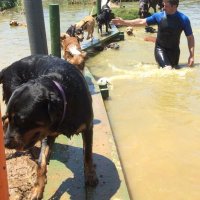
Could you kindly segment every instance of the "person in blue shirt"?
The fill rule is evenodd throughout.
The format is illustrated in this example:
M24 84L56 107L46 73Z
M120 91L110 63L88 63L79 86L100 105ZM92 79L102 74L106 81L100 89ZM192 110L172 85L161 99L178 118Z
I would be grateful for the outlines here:
M155 53L155 58L159 66L163 68L168 69L176 68L179 62L180 50L179 46L181 34L183 30L187 39L189 52L188 65L190 67L192 67L194 63L194 49L195 43L193 34L189 18L185 15L177 10L179 4L179 0L163 0L163 11L155 13L151 16L144 19L139 18L134 20L125 20L121 18L116 18L112 20L113 24L117 25L132 26L147 26L157 24L158 28L157 38L155 44L155 48L154 55Z

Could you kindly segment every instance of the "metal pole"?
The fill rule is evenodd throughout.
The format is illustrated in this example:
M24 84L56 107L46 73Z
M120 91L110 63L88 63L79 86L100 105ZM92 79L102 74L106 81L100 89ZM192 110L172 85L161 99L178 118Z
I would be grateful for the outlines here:
M51 4L50 6L49 4L49 8L50 24L51 46L51 54L58 57L61 57L60 39L60 20L59 9L59 5L55 4Z
M42 2L41 0L24 0L24 5L25 9L27 26L28 30L29 40L31 53L32 55L39 54L48 54L47 42L46 37L45 27L43 11Z
M9 200L8 184L7 177L6 165L5 152L4 144L3 139L3 134L4 136L2 125L1 110L0 113L0 195L1 199L5 200Z

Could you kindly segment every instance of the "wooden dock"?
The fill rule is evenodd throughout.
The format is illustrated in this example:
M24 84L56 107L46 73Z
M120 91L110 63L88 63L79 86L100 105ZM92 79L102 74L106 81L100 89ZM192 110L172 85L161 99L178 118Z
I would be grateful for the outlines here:
M123 40L124 38L124 33L119 31L115 25L113 24L111 24L111 28L112 28L109 34L107 35L105 35L101 37L95 38L91 41L84 41L81 45L82 50L86 51L97 46L103 45L109 42L109 41L118 40Z

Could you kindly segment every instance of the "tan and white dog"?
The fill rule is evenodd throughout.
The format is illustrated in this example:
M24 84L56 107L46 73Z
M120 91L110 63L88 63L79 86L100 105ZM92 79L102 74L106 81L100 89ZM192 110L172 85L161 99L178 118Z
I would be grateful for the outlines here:
M95 19L91 16L86 16L86 17L77 23L75 24L77 25L75 25L77 29L80 28L81 28L88 33L87 36L86 40L87 38L87 40L89 39L93 39L93 35L95 24Z
M135 36L135 34L133 32L133 27L132 26L128 26L126 29L126 31L127 35L131 35Z
M9 23L9 25L13 27L16 26L22 26L26 27L28 25L26 23L22 23L17 21L18 20L11 20Z
M83 72L85 64L85 62L87 54L86 52L81 50L81 47L79 42L77 38L75 37L70 37L66 34L62 34L60 37L61 47L64 53L63 56L64 59L70 63L75 65L81 72Z

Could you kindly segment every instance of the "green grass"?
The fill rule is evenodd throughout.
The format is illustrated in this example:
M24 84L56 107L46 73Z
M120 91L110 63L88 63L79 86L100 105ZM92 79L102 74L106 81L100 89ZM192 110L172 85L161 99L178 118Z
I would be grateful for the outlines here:
M135 19L139 17L138 14L138 8L125 8L127 7L123 8L124 7L120 8L112 8L112 12L114 13L115 17L120 17L124 19Z
M120 4L120 7L119 8L115 7L111 7L112 13L114 16L115 17L120 17L124 19L130 20L131 19L135 19L139 17L138 12L139 8L139 4L138 0L137 1L133 0L130 1L132 2L126 2L129 0L122 0ZM97 13L97 6L94 6L93 14ZM113 18L112 14L111 17L112 18ZM112 0L111 0L112 2L114 1Z

